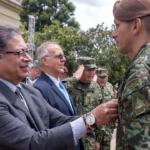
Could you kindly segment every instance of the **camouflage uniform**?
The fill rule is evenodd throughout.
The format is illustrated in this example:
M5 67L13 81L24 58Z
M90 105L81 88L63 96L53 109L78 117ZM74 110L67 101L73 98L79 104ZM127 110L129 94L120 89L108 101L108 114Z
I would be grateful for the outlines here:
M93 109L100 104L100 102L101 98L99 85L96 82L92 81L91 80L89 87L85 89L85 88L82 87L79 81L74 78L71 78L73 79L65 83L66 86L69 93L72 97L74 101L74 103L77 109L77 111L81 116L81 114L85 114L89 112ZM83 140L85 150L92 150L94 149L94 145L96 141L96 136L94 131L94 136L85 136L82 138L82 142ZM100 135L98 135L97 136L98 139L100 139L98 136L102 135L100 131L96 133L98 133L99 134L100 132ZM97 129L96 130L101 130L99 129L101 128Z
M117 150L146 150L150 149L150 43L149 43L142 46L139 51L134 58L132 62L122 80L122 82L119 88L118 93L119 104L118 107L119 119L118 117L117 138Z
M114 127L110 125L104 125L106 126L102 126L103 134L102 138L98 140L100 141L100 149L103 150L110 150L110 144L111 140ZM100 86L100 89L102 97L102 103L105 103L114 98L114 92L113 87L111 83L107 82L105 86L103 87ZM109 76L108 75L108 74L107 70L102 68L98 68L97 71L97 75L101 77Z
M102 99L101 98L100 90L99 85L95 82L93 81L89 82L87 87L85 87L86 83L83 83L79 81L75 78L70 78L65 84L67 89L69 93L72 97L74 101L74 103L77 109L77 111L80 115L85 114L89 112L100 104ZM84 146L85 150L94 150L94 145L97 140L97 139L101 139L98 137L101 136L101 130L100 132L101 127L97 127L91 136L87 135L82 138L82 139ZM89 69L96 68L95 59L88 57L83 57L77 61L79 62L79 63L84 65L84 67ZM98 135L97 136L95 131L97 131Z
M105 87L99 87L101 88L102 98L103 96L102 100L103 98L103 103L107 102L112 99L114 98L114 94L113 85L111 83L107 82Z

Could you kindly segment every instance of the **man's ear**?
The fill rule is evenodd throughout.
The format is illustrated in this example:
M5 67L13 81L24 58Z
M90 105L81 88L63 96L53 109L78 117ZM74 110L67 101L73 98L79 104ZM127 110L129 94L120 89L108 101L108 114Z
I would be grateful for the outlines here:
M43 58L40 58L41 64L45 66L47 66L48 65L47 60L45 57L41 57Z
M142 26L142 22L140 18L136 18L134 21L133 30L134 35L135 34L139 32Z

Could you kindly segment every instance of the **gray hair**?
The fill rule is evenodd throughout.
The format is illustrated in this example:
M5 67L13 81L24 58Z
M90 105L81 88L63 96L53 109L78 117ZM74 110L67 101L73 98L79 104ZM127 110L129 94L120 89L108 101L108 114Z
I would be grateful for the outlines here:
M38 47L36 52L37 56L37 58L41 65L41 59L40 61L41 58L46 56L50 54L48 52L47 45L53 46L51 45L58 45L59 47L59 44L55 42L45 42L47 43L43 43L40 47Z
M20 35L19 30L16 28L12 26L0 26L0 51L3 51L7 49L7 47L9 40L10 40L16 36L16 35Z
M41 68L40 64L38 60L34 60L33 63L32 62L29 66L29 69L35 68L40 69L41 69Z

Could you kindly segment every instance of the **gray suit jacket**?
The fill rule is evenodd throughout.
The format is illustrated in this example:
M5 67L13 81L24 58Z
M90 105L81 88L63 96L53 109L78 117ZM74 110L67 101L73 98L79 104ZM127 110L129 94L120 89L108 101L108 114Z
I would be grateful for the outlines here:
M21 101L5 84L0 81L0 150L63 150L74 150L74 143L72 130L69 122L78 118L79 117L72 117L66 116L61 113L47 104L40 92L31 86L26 85L22 83L22 94L24 97L29 108L29 111Z

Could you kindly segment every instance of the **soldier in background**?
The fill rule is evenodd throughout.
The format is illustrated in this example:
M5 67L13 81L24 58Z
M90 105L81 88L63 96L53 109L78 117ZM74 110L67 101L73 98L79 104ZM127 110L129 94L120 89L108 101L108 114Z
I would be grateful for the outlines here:
M117 130L117 150L150 150L150 0L122 0L115 2L113 10L114 20L116 27L112 33L112 37L115 39L119 52L124 54L128 56L132 61L126 72L123 77L120 85L118 91L118 112L119 114Z
M88 57L83 57L78 60L79 65L78 69L74 75L76 77L70 78L67 82L67 80L64 81L66 86L69 93L72 97L74 101L75 105L77 109L78 114L82 114L90 112L91 109L99 105L100 103L101 98L99 85L95 82L94 83L93 78L95 74L96 68L95 59ZM98 137L99 136L94 134L96 133L94 132L90 135L86 136L83 138L82 138L84 145L85 150L94 150L94 146L95 146L95 150L99 150L100 146L99 142L97 141Z
M113 86L112 84L108 82L108 71L106 69L102 68L98 68L96 72L97 76L97 83L99 84L101 91L102 95L103 103L110 100L114 98L114 91Z
M114 91L113 86L112 84L108 82L108 71L106 69L102 68L98 68L96 71L97 77L97 83L99 84L102 97L102 103L104 103L114 98ZM100 143L101 148L99 149L104 150L110 150L110 144L112 136L113 131L113 127L110 125L106 126L103 126L102 130L104 131L103 134L102 139L98 141L102 141Z
M41 74L41 70L39 61L38 60L34 60L31 64L30 62L29 69L28 68L29 72L28 71L29 75L26 77L25 81L22 81L29 85L33 85L35 81L39 78Z
M29 69L29 74L32 80L35 82L38 77L40 77L41 73L41 69L40 64L38 60L34 60L33 63L30 64Z

